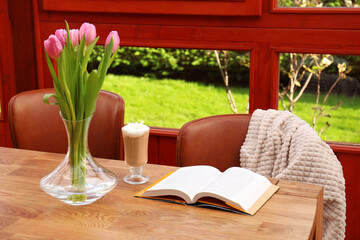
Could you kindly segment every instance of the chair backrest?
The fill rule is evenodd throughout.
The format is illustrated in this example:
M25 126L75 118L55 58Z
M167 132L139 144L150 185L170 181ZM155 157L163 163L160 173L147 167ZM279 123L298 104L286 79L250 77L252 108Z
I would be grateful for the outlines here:
M183 125L178 135L177 142L177 162L178 166L205 165L213 166L223 171L230 167L240 165L240 148L245 140L251 115L239 114L232 114L228 115L220 115L207 117L191 121Z
M59 107L53 106L43 103L43 96L48 93L54 93L54 89L39 89L37 90L23 92L13 96L9 103L9 123L13 146L17 148L23 149L62 153L66 153L68 144L65 127L63 122L59 114ZM122 141L121 128L124 124L124 113L125 107L124 100L117 94L105 91L101 91L98 97L96 110L90 125L88 139L88 143L91 154L95 157L118 159L123 159L123 146Z

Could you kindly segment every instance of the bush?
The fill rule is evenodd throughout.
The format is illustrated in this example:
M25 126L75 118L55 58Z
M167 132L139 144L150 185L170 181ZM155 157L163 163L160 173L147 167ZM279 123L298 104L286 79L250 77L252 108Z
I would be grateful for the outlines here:
M209 84L221 85L223 84L216 60L213 50L185 49L143 48L145 47L121 47L117 56L109 70L110 73L121 75L146 76L159 79L168 78L183 79L187 81L192 81L201 82ZM248 86L249 72L248 64L249 58L249 53L243 52L229 51L229 56L228 71L231 76L230 81L230 85L244 86ZM103 54L104 50L102 46L95 46L90 63L90 68L95 68L99 64L99 60Z

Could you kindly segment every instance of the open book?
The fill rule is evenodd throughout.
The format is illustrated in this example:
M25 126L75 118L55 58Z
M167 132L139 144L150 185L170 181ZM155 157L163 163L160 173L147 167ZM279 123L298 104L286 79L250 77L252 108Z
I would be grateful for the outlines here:
M198 206L224 208L227 210L238 212L239 211L254 215L277 190L279 186L274 185L265 177L246 169L238 167L231 167L222 173L216 168L209 166L192 166L190 167L183 167L167 175L137 194L136 197L141 197L181 203Z

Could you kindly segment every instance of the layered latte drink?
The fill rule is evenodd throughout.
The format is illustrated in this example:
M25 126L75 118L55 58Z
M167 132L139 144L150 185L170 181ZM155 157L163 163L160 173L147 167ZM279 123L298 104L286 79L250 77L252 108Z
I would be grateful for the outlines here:
M145 176L141 176L142 167L147 163L148 157L148 147L149 131L149 127L141 123L130 123L122 128L122 132L124 143L125 162L130 166L131 175L125 177L124 180L125 182L133 184L138 184L142 183L147 182L148 178ZM145 178L147 178L145 182Z

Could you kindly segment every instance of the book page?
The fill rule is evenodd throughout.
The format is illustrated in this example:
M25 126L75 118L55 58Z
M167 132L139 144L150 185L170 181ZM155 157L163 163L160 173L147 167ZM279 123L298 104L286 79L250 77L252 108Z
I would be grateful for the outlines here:
M141 195L144 196L152 196L171 195L175 195L181 197L188 203L193 203L193 197L208 185L219 176L222 174L218 169L210 166L191 166L189 167L183 167L177 170L169 176L161 181L150 188L146 190L147 191Z
M193 200L197 200L202 197L208 196L217 198L229 203L233 205L241 208L247 211L256 201L271 185L270 181L265 177L246 169L238 167L232 167L227 170L220 176L214 181L203 189L203 191L195 196Z

